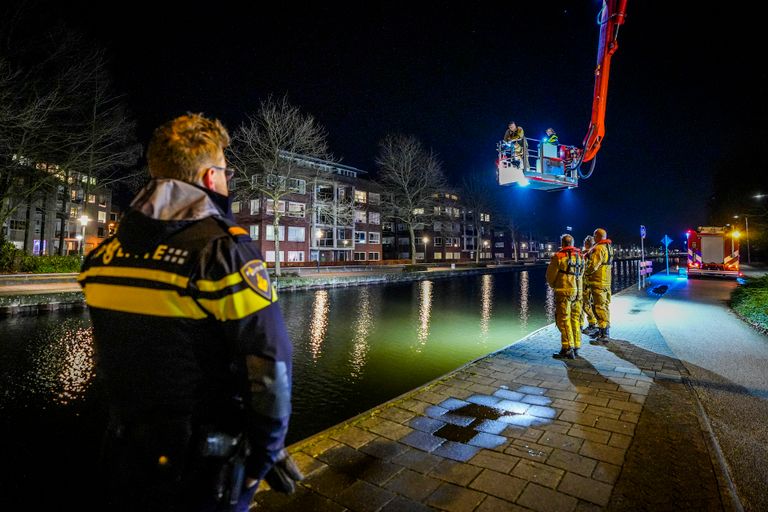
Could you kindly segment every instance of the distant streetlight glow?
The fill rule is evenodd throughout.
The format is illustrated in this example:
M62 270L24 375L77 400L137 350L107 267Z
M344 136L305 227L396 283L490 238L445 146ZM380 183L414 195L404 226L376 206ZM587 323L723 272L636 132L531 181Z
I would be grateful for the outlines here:
M83 215L78 219L81 225L82 233L79 242L80 247L79 248L79 252L82 257L84 254L84 250L86 231L86 226L90 219L87 215Z

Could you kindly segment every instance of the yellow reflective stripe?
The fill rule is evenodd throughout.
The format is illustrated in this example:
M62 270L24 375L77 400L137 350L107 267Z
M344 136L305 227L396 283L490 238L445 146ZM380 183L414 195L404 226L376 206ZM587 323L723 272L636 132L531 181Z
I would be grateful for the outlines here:
M195 282L196 285L199 290L205 292L211 292L218 291L241 282L242 281L242 277L238 271L237 273L230 274L216 281L208 280L199 280Z
M242 235L246 235L250 234L243 228L239 226L233 226L228 229L228 231L231 235L235 236Z
M218 299L197 299L200 305L217 319L221 321L241 319L262 309L270 305L272 302L261 296L251 289L247 288L240 291Z
M171 290L162 290L98 283L87 283L83 289L88 306L122 312L154 316L198 319L207 318L206 314L195 302L191 297L181 296L176 292Z
M165 271L141 268L125 267L113 267L105 266L103 267L93 267L79 274L77 280L82 281L90 277L117 277L126 278L143 279L178 286L182 288L186 288L189 281L187 277L169 272Z

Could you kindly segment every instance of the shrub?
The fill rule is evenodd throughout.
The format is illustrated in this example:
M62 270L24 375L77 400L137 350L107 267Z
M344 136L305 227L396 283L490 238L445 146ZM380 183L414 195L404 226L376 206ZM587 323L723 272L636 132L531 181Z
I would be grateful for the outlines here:
M427 271L428 267L426 265L416 264L411 264L409 265L405 265L403 269L404 272L410 272Z
M742 286L735 289L731 298L731 307L740 315L752 323L765 332L768 331L768 275L763 277L749 280Z

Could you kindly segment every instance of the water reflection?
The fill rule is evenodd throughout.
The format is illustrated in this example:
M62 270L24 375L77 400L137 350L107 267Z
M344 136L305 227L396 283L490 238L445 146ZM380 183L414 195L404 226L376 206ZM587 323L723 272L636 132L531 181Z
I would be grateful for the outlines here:
M545 284L546 288L545 309L546 318L547 322L553 322L555 317L555 296L554 291L549 285Z
M429 333L430 322L433 296L432 297L433 282L428 280L419 282L419 323L417 331L417 344L416 351L419 353L426 343Z
M327 332L330 307L329 295L327 290L318 290L315 294L314 300L312 306L312 318L309 335L310 337L310 350L313 360L317 360L322 350L322 345Z
M370 291L366 286L359 289L358 310L358 315L354 327L354 333L352 349L350 356L351 372L351 376L355 378L361 377L366 364L367 356L369 348L368 336L373 328L374 320L371 302Z
M481 279L481 312L479 328L480 328L480 340L483 344L488 340L489 324L490 324L493 301L493 274L484 274Z
M520 272L520 319L522 328L526 328L528 323L529 313L529 273L526 269Z

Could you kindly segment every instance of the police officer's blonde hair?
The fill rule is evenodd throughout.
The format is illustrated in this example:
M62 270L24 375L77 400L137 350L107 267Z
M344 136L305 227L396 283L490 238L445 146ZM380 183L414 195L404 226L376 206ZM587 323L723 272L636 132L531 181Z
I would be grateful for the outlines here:
M569 234L564 234L562 235L561 236L561 247L568 247L573 245L573 237Z
M192 183L198 182L200 178L200 167L208 165L213 165L230 142L230 135L218 119L207 119L203 115L190 113L172 120L155 129L147 151L148 164L150 173L153 178L171 178Z

